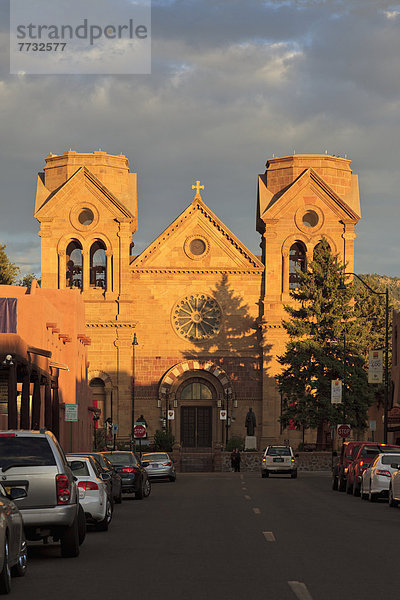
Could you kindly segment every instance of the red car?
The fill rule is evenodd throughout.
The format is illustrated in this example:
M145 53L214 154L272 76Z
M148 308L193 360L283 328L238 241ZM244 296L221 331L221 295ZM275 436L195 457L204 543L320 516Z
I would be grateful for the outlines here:
M349 494L353 493L354 496L360 496L360 486L362 479L363 472L370 466L378 453L390 453L392 452L398 454L400 451L400 446L380 444L380 443L364 442L360 444L348 469L346 487L346 492Z
M362 442L358 441L351 441L347 442L344 442L342 446L338 462L333 469L332 478L332 490L346 491L347 476L349 467L353 460Z

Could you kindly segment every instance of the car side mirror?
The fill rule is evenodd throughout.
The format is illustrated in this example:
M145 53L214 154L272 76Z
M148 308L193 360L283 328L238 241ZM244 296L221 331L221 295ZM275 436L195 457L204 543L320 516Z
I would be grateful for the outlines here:
M84 461L74 460L70 462L69 463L69 464L71 471L78 471L82 469L84 469L85 465Z
M25 489L16 487L15 488L11 488L8 494L7 495L8 498L14 501L15 500L21 499L27 497L27 493Z
M105 482L110 480L111 479L111 475L108 473L100 473L100 477L104 482L105 480Z
M149 466L150 462L148 461L143 461L142 464L143 467L145 467Z

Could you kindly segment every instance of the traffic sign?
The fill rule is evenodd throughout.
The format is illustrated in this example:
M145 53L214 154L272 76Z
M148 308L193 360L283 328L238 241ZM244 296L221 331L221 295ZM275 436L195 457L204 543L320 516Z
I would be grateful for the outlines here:
M175 411L173 410L168 410L168 420L174 420L175 418Z
M341 404L342 402L342 382L340 379L336 379L331 381L331 403L334 404Z
M337 430L338 435L343 438L348 438L351 432L351 426L348 424L340 424L342 425L338 425Z
M220 420L226 420L227 418L227 411L225 410L220 410Z
M115 435L119 434L118 433L118 424L113 424L112 427L112 433Z
M383 351L379 350L373 350L369 352L368 383L382 383L383 379Z
M78 421L78 405L76 404L65 404L65 421L68 422L74 422Z
M133 429L133 434L135 439L141 439L146 437L146 426L142 423L135 423Z

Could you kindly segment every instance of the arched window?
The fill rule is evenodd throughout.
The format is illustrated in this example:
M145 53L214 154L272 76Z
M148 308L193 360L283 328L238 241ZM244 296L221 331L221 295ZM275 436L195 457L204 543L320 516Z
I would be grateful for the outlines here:
M106 253L105 255L106 248L105 244L101 241L97 241L92 244L90 251L90 286L105 289L107 284L106 277Z
M299 284L299 271L306 271L306 250L305 245L301 242L296 242L291 246L289 254L289 289L296 289Z
M79 241L73 239L68 245L66 251L66 287L72 288L75 287L82 289L82 246Z
M320 243L317 243L313 250L313 260L315 260L316 254L321 247L322 246L322 242L318 242ZM328 243L326 242L327 245L330 251L331 251L331 249Z
M101 411L99 420L95 424L96 428L104 426L105 414L104 415L105 408L105 401L106 397L105 390L105 384L103 380L99 378L95 378L90 381L90 387L92 392L93 400L93 406L97 408Z
M180 394L180 400L212 400L213 396L212 390L205 384L198 381L187 384L183 389Z

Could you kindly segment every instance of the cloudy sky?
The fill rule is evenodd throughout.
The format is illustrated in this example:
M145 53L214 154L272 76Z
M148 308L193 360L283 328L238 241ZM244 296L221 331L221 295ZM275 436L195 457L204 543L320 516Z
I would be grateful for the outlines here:
M101 149L113 154L125 153L139 177L139 230L135 237L136 251L141 252L193 199L191 184L199 178L206 187L202 199L253 252L259 253L259 236L255 230L257 174L263 172L268 157L295 153L325 153L351 157L353 170L359 175L363 217L357 228L356 271L400 276L400 172L399 165L400 85L400 4L371 0L152 0L152 75L93 76L89 75L9 75L8 11L3 0L0 6L0 126L1 184L0 243L6 243L9 256L25 271L40 272L40 240L33 212L37 172L43 169L45 155L72 149L83 152Z

